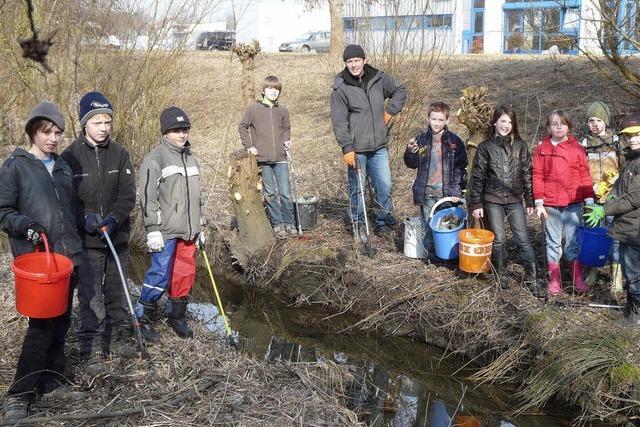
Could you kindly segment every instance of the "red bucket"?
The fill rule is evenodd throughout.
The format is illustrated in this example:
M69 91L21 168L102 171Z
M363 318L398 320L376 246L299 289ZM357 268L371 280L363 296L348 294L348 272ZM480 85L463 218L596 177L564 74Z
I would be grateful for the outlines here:
M15 275L15 299L17 311L22 315L34 318L53 318L63 314L67 311L70 279L73 269L73 263L68 257L49 251L48 239L43 234L45 252L36 252L24 254L15 258L12 264L12 269Z

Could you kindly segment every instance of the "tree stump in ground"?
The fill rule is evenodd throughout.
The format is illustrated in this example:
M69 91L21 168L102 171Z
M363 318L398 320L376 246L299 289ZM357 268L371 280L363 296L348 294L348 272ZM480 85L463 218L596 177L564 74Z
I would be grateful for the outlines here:
M271 244L273 240L273 233L264 208L261 195L262 184L259 179L258 167L255 157L243 150L239 150L231 154L228 176L230 187L230 196L233 202L239 233L238 237L240 247L234 251L236 256L239 249L247 255L251 255Z

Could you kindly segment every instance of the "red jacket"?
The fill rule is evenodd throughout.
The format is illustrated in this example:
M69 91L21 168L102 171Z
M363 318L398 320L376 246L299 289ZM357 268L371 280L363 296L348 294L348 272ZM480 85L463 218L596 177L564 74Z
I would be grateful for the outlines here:
M562 207L581 202L586 199L594 197L593 184L588 165L585 150L573 136L569 135L568 139L554 147L549 136L545 137L536 147L534 151L532 168L533 194L535 201L542 200L545 206Z

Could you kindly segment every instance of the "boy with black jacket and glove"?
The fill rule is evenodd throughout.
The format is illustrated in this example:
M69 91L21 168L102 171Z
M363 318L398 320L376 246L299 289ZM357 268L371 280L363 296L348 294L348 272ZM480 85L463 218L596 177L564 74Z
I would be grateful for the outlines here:
M73 292L77 279L76 269L81 261L82 246L74 222L72 178L71 170L64 160L55 154L57 146L61 140L65 122L63 115L55 103L43 102L35 107L28 116L25 128L30 144L28 151L17 147L0 168L0 228L9 235L12 253L14 257L35 251L35 245L42 243L42 234L46 235L51 250L69 257L73 261L74 269L71 279L67 310L64 314L54 318L30 318L17 366L14 383L10 386L3 421L10 425L28 415L29 407L37 393L48 393L56 390L64 380L65 362L64 346L66 333L70 325Z
M85 358L88 372L98 374L106 370L102 357L106 353L116 353L122 356L129 356L135 353L132 340L128 340L130 329L127 324L126 299L116 264L100 230L104 227L112 240L125 274L127 270L129 255L128 247L130 224L130 213L135 203L135 181L128 151L121 145L110 138L112 126L113 107L103 94L96 92L89 92L80 99L79 114L82 133L61 155L72 169L75 199L77 206L76 222L83 245L83 262L79 272L78 292L80 325L78 333L80 350Z
M184 111L176 107L169 107L160 114L160 124L162 136L161 143L144 158L140 171L139 193L144 225L147 232L147 246L152 258L150 267L145 276L141 293L136 309L136 314L141 321L142 333L146 341L158 341L159 337L152 324L156 317L157 302L167 289L169 298L167 306L169 324L180 338L191 338L193 333L185 318L189 294L194 284L196 269L195 254L197 245L204 245L204 235L201 228L202 222L200 176L199 166L191 150L191 144L188 139L191 125L188 117Z

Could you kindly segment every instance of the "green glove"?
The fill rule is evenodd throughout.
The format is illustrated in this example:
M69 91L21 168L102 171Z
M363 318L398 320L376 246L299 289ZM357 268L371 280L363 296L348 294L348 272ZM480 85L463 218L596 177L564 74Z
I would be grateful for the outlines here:
M586 224L590 227L596 227L605 216L605 212L603 207L599 205L593 204L595 205L589 205L584 208L589 210L589 212L586 212L583 216L585 219Z

